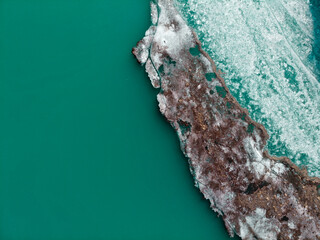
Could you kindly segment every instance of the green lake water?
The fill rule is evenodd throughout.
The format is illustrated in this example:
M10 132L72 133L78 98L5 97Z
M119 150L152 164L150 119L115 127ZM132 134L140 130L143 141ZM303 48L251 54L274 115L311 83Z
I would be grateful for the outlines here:
M141 240L174 239L220 240L229 239L222 222L209 208L209 204L195 188L186 160L181 153L175 132L158 111L156 100L156 91L152 87L142 67L138 65L131 53L131 49L144 34L150 23L148 0L122 1L98 0L89 1L79 0L0 0L0 240L24 240L137 239Z

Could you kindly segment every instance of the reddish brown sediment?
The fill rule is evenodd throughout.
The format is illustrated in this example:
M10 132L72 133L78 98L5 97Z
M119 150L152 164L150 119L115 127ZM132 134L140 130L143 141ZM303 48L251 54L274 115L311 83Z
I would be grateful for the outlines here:
M309 176L305 170L300 169L286 157L272 157L264 148L269 136L264 126L254 121L250 118L247 110L242 107L231 94L210 56L201 48L201 44L196 35L186 24L176 11L171 0L159 0L157 4L153 4L153 11L159 10L160 14L153 12L153 25L149 28L144 39L139 42L133 50L133 54L142 65L146 64L146 69L154 87L160 89L158 96L160 111L177 131L180 141L182 150L188 159L191 171L194 177L196 185L211 204L212 209L222 215L226 227L231 237L235 233L244 239L320 239L320 198L318 192L319 178ZM214 77L206 77L214 72ZM192 55L190 49L196 49Z
M225 89L232 100L231 101L240 109L246 114L246 116L245 120L249 123L253 124L255 127L261 130L264 146L269 138L269 135L267 131L263 125L259 123L254 121L250 118L249 113L247 109L242 107L232 95L229 90L229 89L225 83L225 81L222 77L220 73L221 72L217 70L215 62L212 60L208 53L203 50L201 46L201 43L198 38L195 32L191 29L193 35L195 39L201 53L211 62L213 71L216 75L221 84ZM272 159L276 161L281 161L286 163L302 176L303 176L307 179L315 182L319 184L320 184L320 178L316 177L310 177L307 172L306 169L301 169L296 165L288 158L284 156L283 157L271 156L268 151L269 150L264 150L263 154L267 158Z

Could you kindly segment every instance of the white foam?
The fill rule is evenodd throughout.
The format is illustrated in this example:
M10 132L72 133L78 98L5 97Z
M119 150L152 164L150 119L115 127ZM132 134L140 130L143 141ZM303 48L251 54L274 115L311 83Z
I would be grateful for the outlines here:
M226 73L224 77L231 92L244 107L248 108L251 116L257 121L265 125L271 137L269 141L271 147L277 155L286 155L298 164L302 164L301 157L305 155L309 173L314 176L320 176L320 112L320 85L317 79L315 62L309 57L312 50L313 38L313 31L312 16L309 9L309 0L270 0L266 1L248 0L244 1L234 0L175 0L178 8L182 14L196 30L206 50L217 63L217 67Z

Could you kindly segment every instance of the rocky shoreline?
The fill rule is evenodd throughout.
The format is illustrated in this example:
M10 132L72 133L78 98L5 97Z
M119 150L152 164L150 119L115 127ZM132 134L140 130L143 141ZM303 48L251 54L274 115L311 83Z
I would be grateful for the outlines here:
M202 50L201 44L193 30L188 26L176 10L172 0L161 0L151 3L152 25L147 31L145 36L132 51L140 64L144 65L153 86L160 89L157 97L161 112L175 129L179 137L182 151L188 159L191 171L195 180L195 184L200 190L206 199L210 201L212 209L222 216L230 236L238 235L244 239L320 239L320 200L319 191L320 179L308 176L307 171L299 168L287 158L270 156L264 148L269 136L263 125L259 124L250 118L247 110L243 108L230 93L221 75L210 56Z

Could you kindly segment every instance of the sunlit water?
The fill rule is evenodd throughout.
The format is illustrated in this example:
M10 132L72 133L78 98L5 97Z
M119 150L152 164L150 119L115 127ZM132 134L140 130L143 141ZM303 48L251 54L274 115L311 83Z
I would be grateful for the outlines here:
M282 156L287 156L300 166L307 165L309 173L314 176L320 176L320 128L319 95L320 91L319 76L319 69L317 69L317 42L314 25L315 17L314 5L308 0L268 0L264 1L254 0L176 0L177 7L189 24L196 30L204 48L216 62L218 67L225 73L224 77L230 90L244 108L248 109L252 118L261 123L267 128L270 137L267 147L271 154Z

